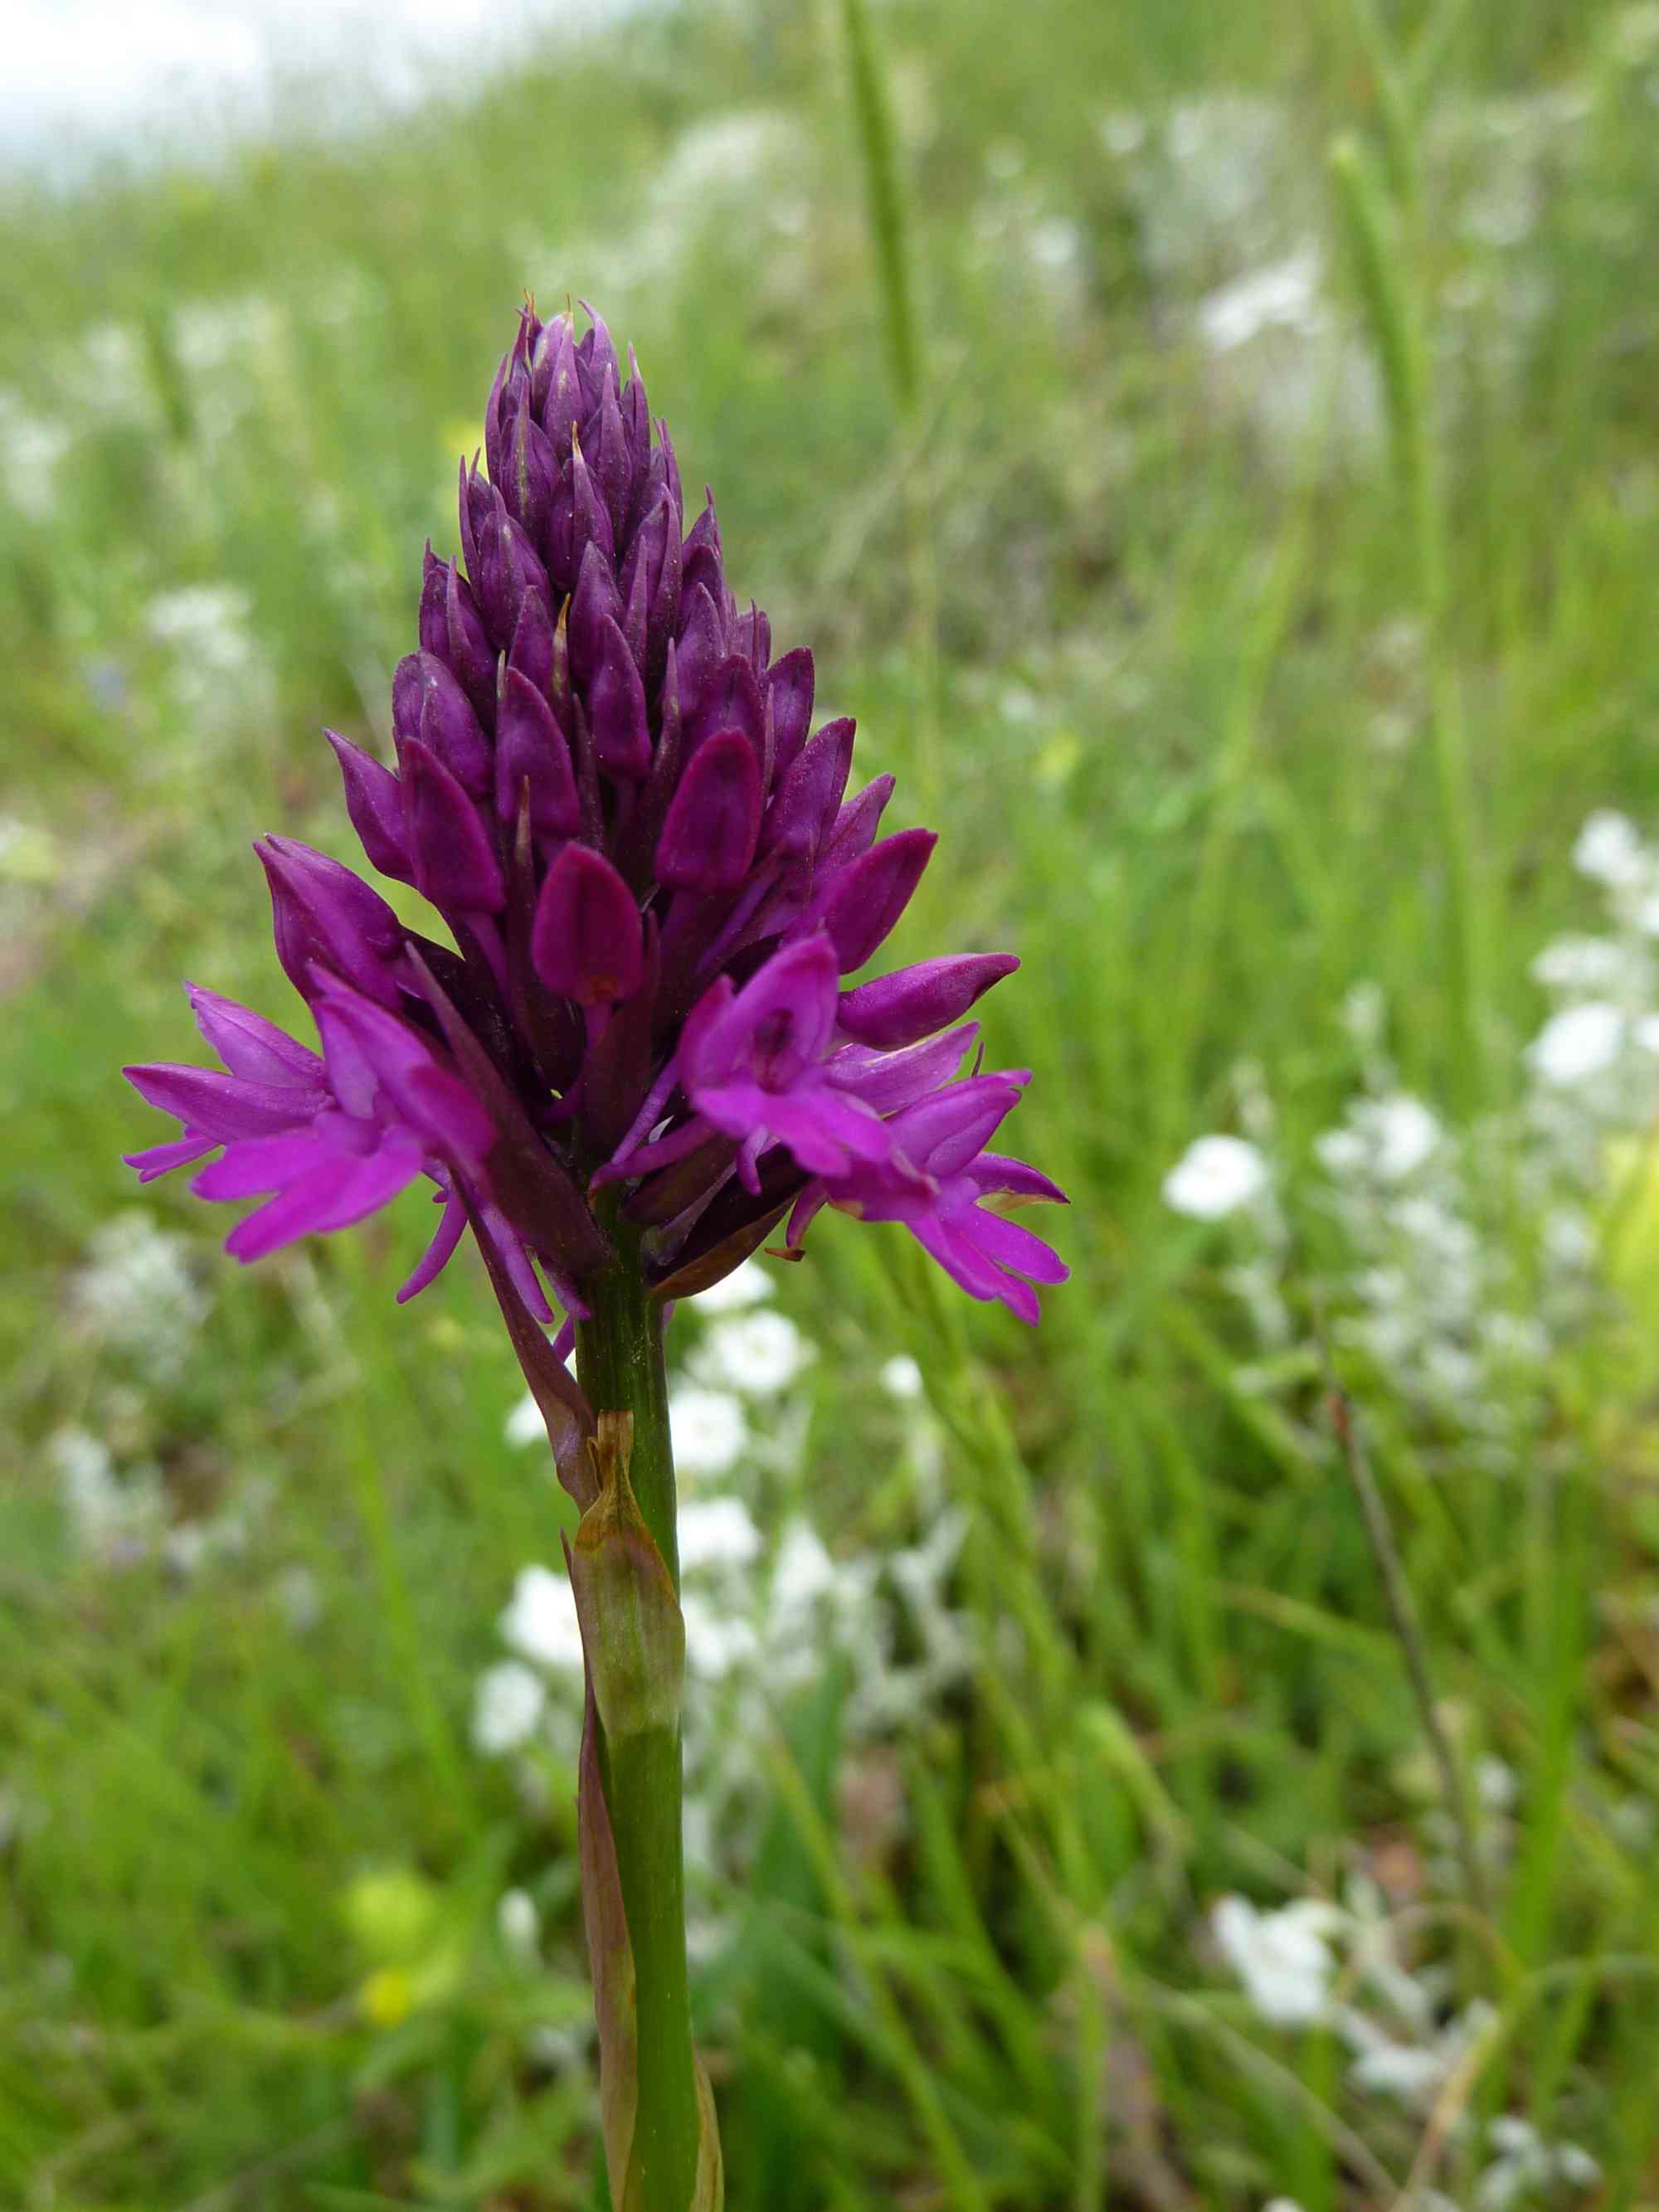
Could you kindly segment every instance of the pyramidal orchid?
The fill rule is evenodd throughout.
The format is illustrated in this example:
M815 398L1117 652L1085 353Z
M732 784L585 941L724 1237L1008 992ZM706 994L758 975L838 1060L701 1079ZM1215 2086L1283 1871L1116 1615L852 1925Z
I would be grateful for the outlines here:
M581 1519L569 1556L589 1674L580 1800L584 1904L600 2030L602 2106L613 2201L641 2212L716 2204L721 2186L712 2103L690 2043L683 1904L678 1723L684 1661L662 1334L672 1304L716 1284L776 1231L793 1255L823 1208L903 1225L963 1291L1036 1321L1037 1291L1066 1270L1008 1208L1062 1195L1038 1170L988 1149L1029 1077L979 1070L975 1003L1018 963L1004 953L937 957L848 987L894 930L933 851L927 830L878 835L891 778L849 792L855 728L845 719L813 726L814 661L805 647L775 652L768 617L733 597L712 496L687 526L678 465L630 353L625 378L604 322L524 313L488 398L482 455L459 472L459 562L426 550L416 649L393 675L392 767L331 732L348 814L369 865L434 909L431 933L410 926L351 869L281 836L260 840L279 961L317 1030L315 1048L235 1004L191 986L191 1007L220 1068L146 1063L125 1073L181 1133L129 1158L143 1180L203 1161L191 1188L210 1200L260 1200L231 1231L227 1249L244 1261L362 1218L421 1182L441 1209L430 1243L397 1295L424 1291L471 1231Z

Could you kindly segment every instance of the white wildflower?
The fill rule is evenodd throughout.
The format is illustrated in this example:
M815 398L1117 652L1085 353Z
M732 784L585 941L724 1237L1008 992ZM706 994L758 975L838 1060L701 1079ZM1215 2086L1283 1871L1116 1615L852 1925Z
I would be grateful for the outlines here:
M690 1501L680 1509L678 1528L678 1555L683 1573L696 1573L747 1565L759 1555L761 1534L746 1507L737 1498L720 1498Z
M1349 2074L1353 2087L1363 2094L1385 2094L1420 2112L1431 2106L1448 2077L1478 2038L1486 2033L1495 2016L1492 2006L1477 1999L1430 2040L1419 2043L1396 2041L1351 2008L1344 2010L1338 2025L1357 2055Z
M1605 1073L1617 1060L1627 1036L1627 1018L1620 1008L1606 1001L1592 1001L1565 1009L1552 1017L1526 1049L1525 1057L1530 1069L1546 1084L1560 1089L1576 1086Z
M696 1357L696 1370L708 1383L757 1395L772 1395L789 1387L813 1357L812 1349L788 1318L774 1311L755 1311L718 1321L708 1333Z
M900 1354L893 1357L884 1364L878 1373L879 1382L889 1395L902 1402L915 1401L923 1394L923 1378L921 1370L915 1360L908 1355Z
M1501 2115L1489 2123L1488 2142L1498 2153L1474 2185L1474 2202L1478 2212L1504 2212L1516 2200L1547 2192L1559 2181L1580 2190L1595 2186L1601 2179L1599 2164L1577 2144L1549 2145L1529 2122L1516 2115Z
M1529 972L1543 988L1568 996L1599 998L1615 997L1645 988L1647 966L1630 948L1610 939L1569 934L1552 941L1534 957Z
M526 1391L509 1413L504 1425L505 1440L512 1446L521 1448L546 1441L546 1427L540 1409L533 1395Z
M475 1747L484 1755L502 1755L520 1748L533 1735L542 1715L546 1695L543 1681L530 1668L517 1661L504 1661L486 1670L477 1682L471 1726L471 1740Z
M729 1391L684 1384L671 1390L669 1403L672 1441L677 1467L686 1477L716 1477L729 1471L743 1452L749 1435L742 1402Z
M744 1310L768 1301L773 1294L774 1284L769 1272L752 1258L743 1262L737 1269L697 1295L695 1310L701 1315L710 1316Z
M1226 1217L1259 1197L1267 1188L1269 1172L1261 1151L1244 1139L1227 1135L1208 1135L1196 1139L1166 1176L1162 1188L1164 1202L1176 1212L1197 1219L1213 1220Z
M1345 1917L1336 1906L1318 1899L1300 1899L1272 1912L1261 1912L1241 1896L1223 1897L1212 1909L1210 1923L1218 1943L1243 1982L1248 1999L1262 2019L1275 2026L1306 2026L1322 2017L1337 1965L1329 1940L1344 1927Z
M681 1608L684 1622L687 1668L692 1676L702 1681L715 1681L757 1658L759 1647L755 1628L747 1619L715 1607L696 1592L687 1592L682 1595Z
M1249 272L1210 294L1198 307L1199 327L1210 349L1219 354L1238 348L1268 329L1287 329L1305 336L1316 336L1325 325L1320 299L1321 263L1317 249L1306 246L1287 258Z
M1642 882L1648 862L1638 831L1627 817L1612 809L1596 811L1585 821L1573 848L1572 861L1580 872L1611 889L1626 889Z
M90 1553L108 1555L131 1545L142 1546L154 1532L161 1516L161 1505L153 1484L121 1481L107 1444L85 1429L69 1425L58 1431L49 1441L48 1454L57 1475L60 1498L77 1541Z
M282 1571L274 1585L274 1595L285 1625L291 1634L305 1634L318 1624L323 1610L322 1594L316 1576L307 1565L297 1564Z
M523 1887L513 1887L504 1892L497 1905L497 1926L503 1947L518 1963L532 1966L538 1960L540 1930L539 1915L534 1900Z
M1519 1781L1513 1769L1496 1756L1485 1756L1476 1762L1474 1777L1478 1796L1482 1805L1490 1810L1501 1813L1513 1809L1519 1797Z
M191 1273L189 1241L176 1233L161 1230L148 1210L133 1207L104 1225L92 1238L90 1263L76 1273L71 1294L77 1315L100 1343L130 1352L155 1379L164 1379L185 1364L193 1336L208 1310L208 1299Z
M49 520L55 504L53 473L72 442L67 426L32 412L15 392L0 389L0 488L19 512L35 522Z
M568 1578L535 1564L521 1570L516 1580L513 1597L498 1624L504 1640L521 1656L552 1670L580 1673L584 1662L574 1593Z

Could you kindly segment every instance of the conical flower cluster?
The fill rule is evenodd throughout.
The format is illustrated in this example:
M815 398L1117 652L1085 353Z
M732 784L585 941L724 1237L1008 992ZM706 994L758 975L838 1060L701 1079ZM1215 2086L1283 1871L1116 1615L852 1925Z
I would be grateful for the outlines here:
M843 989L890 935L936 842L922 828L878 836L890 777L848 794L854 723L812 724L814 663L803 647L774 654L768 617L730 592L712 497L686 530L679 471L665 425L653 425L636 363L624 383L605 325L526 312L488 399L483 459L460 472L461 565L427 551L416 650L398 666L392 692L396 771L331 732L351 821L373 868L416 890L441 918L449 941L408 928L372 886L338 863L282 836L261 840L279 961L315 1020L320 1053L208 991L190 991L198 1024L225 1072L155 1064L126 1071L144 1097L182 1123L182 1137L131 1158L144 1180L219 1151L192 1186L207 1199L263 1198L228 1240L242 1260L361 1218L423 1176L443 1206L436 1236L399 1297L429 1284L471 1223L493 1269L542 1321L553 1319L542 1285L580 1318L585 1285L612 1262L617 1221L653 1289L684 1296L720 1279L785 1221L792 1248L822 1206L905 1224L965 1291L1036 1320L1036 1283L1061 1280L1064 1267L1006 1207L1062 1194L1034 1169L987 1149L1028 1080L1025 1072L960 1073L978 1038L969 1009L1018 962L1006 954L942 957Z

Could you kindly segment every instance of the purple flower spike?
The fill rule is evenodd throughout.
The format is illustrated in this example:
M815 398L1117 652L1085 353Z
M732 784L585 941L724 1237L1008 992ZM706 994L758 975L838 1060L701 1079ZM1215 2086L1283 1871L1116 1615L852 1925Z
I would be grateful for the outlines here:
M1002 1209L1060 1194L1036 1170L984 1149L1024 1090L1024 1076L963 1076L978 1037L969 1012L1017 963L1000 952L932 958L843 989L899 923L933 848L933 831L908 826L878 842L891 777L853 790L854 723L813 725L814 659L732 585L712 495L689 519L673 444L601 323L522 312L486 400L479 453L459 470L459 560L428 548L416 580L412 644L391 686L396 770L331 731L349 817L373 869L420 892L448 927L410 927L352 871L283 836L262 839L278 959L317 1021L320 1054L212 993L191 991L198 1026L222 1066L136 1066L131 1079L179 1133L131 1157L143 1180L196 1163L204 1196L260 1200L232 1240L244 1259L358 1218L422 1179L440 1206L437 1231L400 1295L424 1289L468 1234L481 1248L518 1349L554 1406L565 1370L537 1334L550 1288L569 1316L617 1255L606 1224L619 1209L650 1289L669 1301L719 1281L793 1209L791 1241L822 1208L904 1224L968 1292L1035 1316L1037 1285L1061 1279L1060 1262Z
M848 1036L879 1049L891 1050L910 1045L961 1018L992 986L1018 969L1018 958L1010 954L962 955L925 962L874 980L842 994L838 1010L838 1024Z
M629 998L641 982L644 963L641 915L633 894L610 862L585 845L566 844L546 877L537 908L532 937L532 953L538 975L550 989L588 1008Z

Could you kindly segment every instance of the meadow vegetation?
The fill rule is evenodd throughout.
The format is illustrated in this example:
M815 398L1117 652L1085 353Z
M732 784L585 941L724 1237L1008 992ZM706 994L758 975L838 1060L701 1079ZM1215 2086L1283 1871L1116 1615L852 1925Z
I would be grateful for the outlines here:
M8 676L0 831L0 2199L34 2212L509 2212L604 2204L574 1856L573 1653L556 1489L478 1269L392 1303L428 1231L415 1204L242 1273L182 1186L138 1192L118 1156L161 1136L118 1066L192 1053L184 976L289 1021L248 840L270 828L352 857L323 722L384 748L390 667L412 641L422 539L453 550L454 480L521 294L591 298L637 354L692 486L715 487L731 577L817 655L820 713L858 714L860 762L945 838L894 951L1012 947L1026 972L984 1008L994 1065L1036 1070L1015 1144L1073 1194L1043 1225L1074 1268L1036 1332L957 1298L896 1230L836 1232L675 1324L676 1416L685 1486L696 2011L719 2095L732 2212L996 2211L1659 2205L1659 844L1658 7L1257 1L1234 9L908 0L872 9L755 1L657 12L349 133L308 121L204 166L169 154L48 194L15 176L0 191L0 652ZM866 190L887 125L892 190Z

